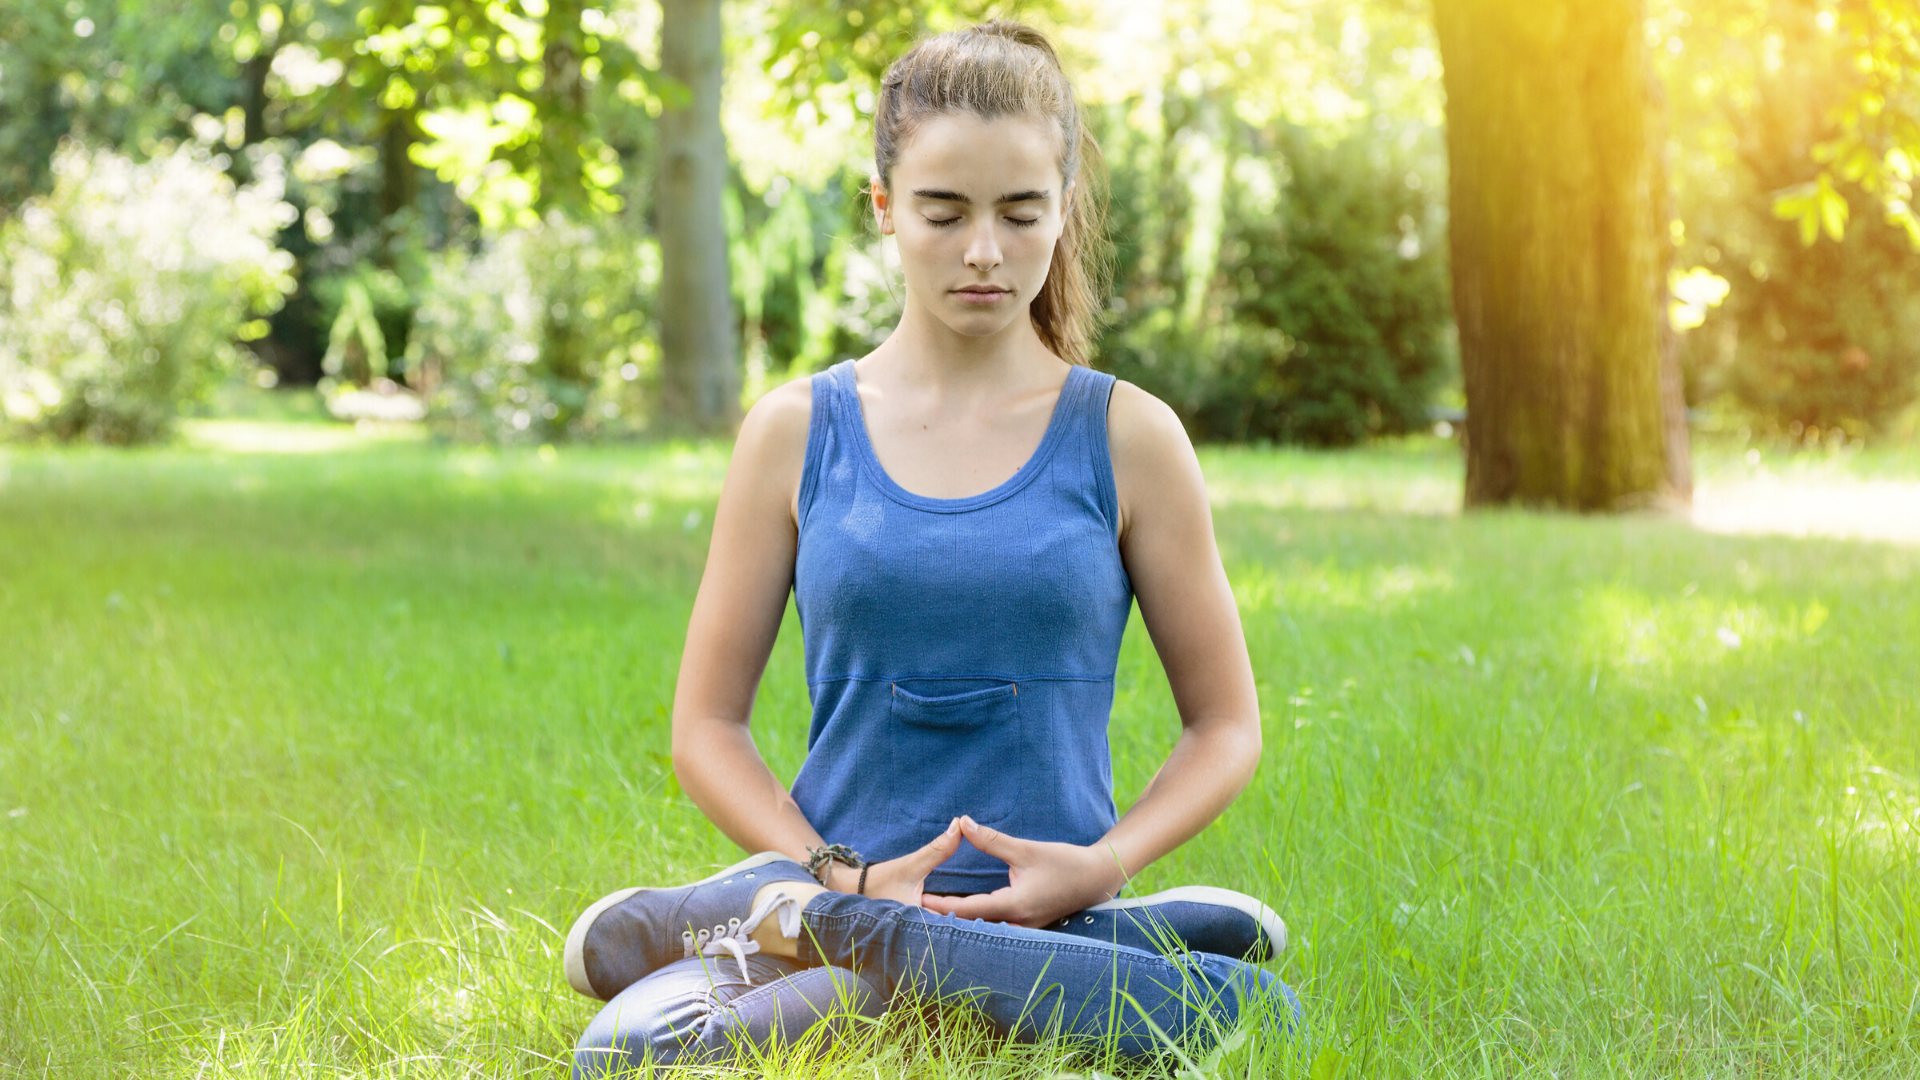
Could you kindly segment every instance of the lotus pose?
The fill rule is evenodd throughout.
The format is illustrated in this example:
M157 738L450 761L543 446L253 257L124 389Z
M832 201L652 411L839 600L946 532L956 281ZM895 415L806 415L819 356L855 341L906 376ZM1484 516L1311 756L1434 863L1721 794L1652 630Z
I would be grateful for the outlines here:
M744 1045L794 1038L822 1019L879 1013L898 997L965 1000L1005 1036L1105 1039L1124 1055L1149 1055L1166 1040L1207 1041L1256 1008L1294 1018L1293 994L1252 963L1284 945L1285 926L1258 900L1218 888L1191 888L1120 900L1128 879L1214 821L1253 775L1262 742L1254 680L1193 450L1172 411L1147 393L1086 367L1098 291L1101 165L1068 80L1046 38L1023 25L995 23L925 39L891 66L876 105L872 207L879 230L897 241L907 300L897 328L872 354L770 392L746 416L719 502L709 559L689 626L673 711L674 769L693 802L753 856L691 886L622 889L592 906L573 926L564 957L573 987L608 1002L576 1048L576 1075L716 1057ZM1135 600L1168 675L1183 729L1169 758L1123 817L1115 813L1107 736L1118 651ZM791 590L801 618L812 710L808 755L789 791L764 763L749 732L749 711Z

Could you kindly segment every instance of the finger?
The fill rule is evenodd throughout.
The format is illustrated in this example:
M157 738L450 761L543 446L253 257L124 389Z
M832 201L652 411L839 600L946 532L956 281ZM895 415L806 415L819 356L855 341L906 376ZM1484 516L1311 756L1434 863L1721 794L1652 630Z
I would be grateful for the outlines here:
M959 819L955 819L947 828L930 842L909 855L906 860L921 876L947 861L958 849L962 835Z
M961 817L960 824L962 835L979 850L1011 864L1019 860L1026 852L1028 841L1004 833L996 829L978 824L969 817Z
M923 896L922 906L937 913L951 915L961 918L1001 922L1017 921L1011 886L990 893L965 896L939 896L928 894Z

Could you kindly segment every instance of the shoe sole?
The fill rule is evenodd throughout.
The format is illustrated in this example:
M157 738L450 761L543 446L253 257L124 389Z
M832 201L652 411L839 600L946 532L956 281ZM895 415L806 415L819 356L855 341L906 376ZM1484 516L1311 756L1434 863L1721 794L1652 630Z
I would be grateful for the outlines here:
M776 862L796 862L788 856L777 852L761 852L697 881L673 886L631 887L608 894L585 909L570 928L564 950L564 966L568 982L573 989L586 996L602 1000L588 978L584 962L584 940L597 918L610 908L637 894L668 889L687 888L708 883Z
M1088 911L1114 911L1136 909L1170 902L1192 902L1225 907L1239 911L1254 919L1271 943L1272 951L1276 954L1284 950L1287 942L1287 929L1281 918L1270 908L1255 898L1224 888L1204 886L1187 886L1167 890L1144 897L1116 899L1091 907Z

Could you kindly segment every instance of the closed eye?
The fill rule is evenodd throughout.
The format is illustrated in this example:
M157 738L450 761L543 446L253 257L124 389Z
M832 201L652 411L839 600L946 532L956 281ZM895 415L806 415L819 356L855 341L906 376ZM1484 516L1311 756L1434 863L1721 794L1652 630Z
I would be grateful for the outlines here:
M1040 218L1025 219L1014 217L1007 217L1006 220L1017 227L1026 228L1034 226L1039 223Z
M935 227L943 227L952 225L960 220L959 216L944 219L924 218L927 222Z

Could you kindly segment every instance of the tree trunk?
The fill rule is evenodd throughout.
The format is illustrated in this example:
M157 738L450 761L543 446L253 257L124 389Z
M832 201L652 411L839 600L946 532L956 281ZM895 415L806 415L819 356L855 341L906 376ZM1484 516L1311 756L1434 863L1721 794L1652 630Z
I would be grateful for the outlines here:
M583 0L549 0L543 23L543 78L538 99L543 135L541 151L546 160L542 197L572 209L581 206L583 186L580 145L586 134L586 86L581 63L585 58L581 20Z
M668 426L704 432L729 432L737 420L740 385L738 334L731 297L727 241L721 197L728 178L727 150L720 120L722 37L719 0L662 0L661 69L678 86L659 122L660 153L654 209L663 265L660 289L661 418Z
M373 258L377 265L391 269L397 262L396 243L400 235L399 214L412 208L418 193L418 169L410 156L410 149L415 140L415 118L411 109L381 109L379 150L381 171L377 202L380 224L380 245Z
M244 115L244 143L249 146L263 141L270 136L266 124L265 112L270 101L266 85L273 61L281 44L277 35L270 40L262 43L257 52L241 66L241 76L244 89L242 100Z
M1673 482L1684 465L1685 433L1667 422L1673 396L1662 367L1667 206L1653 144L1661 116L1652 95L1641 0L1532 0L1435 0L1447 95L1453 293L1467 401L1467 505L1519 504L1602 511L1684 503L1685 491Z

